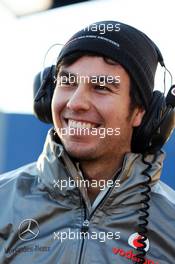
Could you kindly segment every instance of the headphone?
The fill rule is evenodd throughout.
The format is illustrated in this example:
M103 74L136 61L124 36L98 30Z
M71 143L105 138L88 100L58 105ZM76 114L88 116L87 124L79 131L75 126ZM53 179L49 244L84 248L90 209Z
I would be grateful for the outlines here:
M134 128L131 145L132 152L137 153L154 153L161 149L172 133L175 126L175 113L174 109L175 105L175 85L172 85L166 97L165 98L164 94L157 90L153 92L153 96L150 104L150 108L146 112L143 118L141 125L138 127ZM55 72L56 74L56 65L51 65L53 66L45 68L43 72L37 74L34 80L34 99L33 103L34 113L37 118L41 121L47 123L53 123L52 116L51 107L51 103L56 83ZM159 50L157 50L158 54L159 62L167 70L164 64L163 59Z

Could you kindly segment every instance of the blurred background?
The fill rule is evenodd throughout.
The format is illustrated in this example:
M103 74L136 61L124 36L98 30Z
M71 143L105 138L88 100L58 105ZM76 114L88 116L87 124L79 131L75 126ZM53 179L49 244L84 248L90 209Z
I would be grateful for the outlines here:
M147 1L133 0L91 0L87 1L69 0L0 0L0 173L14 169L29 162L35 161L42 150L45 137L50 126L38 121L33 114L33 82L35 75L45 67L54 63L61 48L61 45L53 47L48 54L44 64L44 58L49 47L57 43L64 44L72 34L91 23L102 20L115 20L130 24L145 32L159 47L163 55L166 66L174 77L175 61L175 56L174 9L174 0L168 0L164 2L148 0ZM164 148L167 154L164 166L162 180L175 189L175 133L174 133ZM158 66L155 88L159 90L163 91L163 69ZM169 75L167 74L166 83L167 91L171 84Z

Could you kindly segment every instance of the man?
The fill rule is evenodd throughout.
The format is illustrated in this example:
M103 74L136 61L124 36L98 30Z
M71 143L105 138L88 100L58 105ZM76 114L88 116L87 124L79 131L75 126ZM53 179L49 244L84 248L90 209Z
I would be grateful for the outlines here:
M133 27L114 21L104 21L93 24L75 34L64 46L58 57L57 65L49 70L35 99L35 103L47 104L51 100L49 107L51 114L50 118L48 111L42 112L38 110L37 114L40 119L53 122L54 128L49 131L43 152L36 163L30 164L1 176L0 184L1 188L0 197L1 214L0 225L0 263L58 263L62 264L115 263L147 263L165 264L174 263L175 248L174 244L175 218L175 192L159 180L161 172L164 153L160 150L161 144L157 133L169 114L174 117L174 112L168 111L160 123L152 124L150 137L144 135L144 128L152 117L154 110L162 113L165 106L165 99L161 93L153 93L155 72L159 61L164 66L162 55L156 45L143 33ZM54 88L53 97L50 91L50 83ZM52 96L47 101L48 94Z

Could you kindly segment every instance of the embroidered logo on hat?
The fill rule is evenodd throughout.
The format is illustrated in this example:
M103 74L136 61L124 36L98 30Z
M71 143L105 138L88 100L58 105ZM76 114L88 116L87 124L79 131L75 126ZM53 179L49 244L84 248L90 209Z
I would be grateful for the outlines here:
M130 236L128 240L128 244L132 247L136 249L139 248L140 248L144 245L139 240L143 238L142 236L137 233L135 233L131 235ZM146 241L144 241L146 244L145 251L148 251L149 247L149 241L147 238Z

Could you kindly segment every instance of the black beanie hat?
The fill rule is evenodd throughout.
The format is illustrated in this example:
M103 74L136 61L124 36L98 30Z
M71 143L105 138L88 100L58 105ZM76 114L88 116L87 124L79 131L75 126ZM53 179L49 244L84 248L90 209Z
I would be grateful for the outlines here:
M103 21L94 23L78 32L72 36L70 40L64 45L58 57L57 62L58 64L66 56L79 51L96 53L98 55L104 56L109 58L119 63L126 69L137 85L139 94L146 110L148 109L150 101L152 97L154 86L154 82L155 74L158 62L163 66L164 66L163 58L158 48L152 40L146 35L142 32L135 28L123 23L114 21Z

